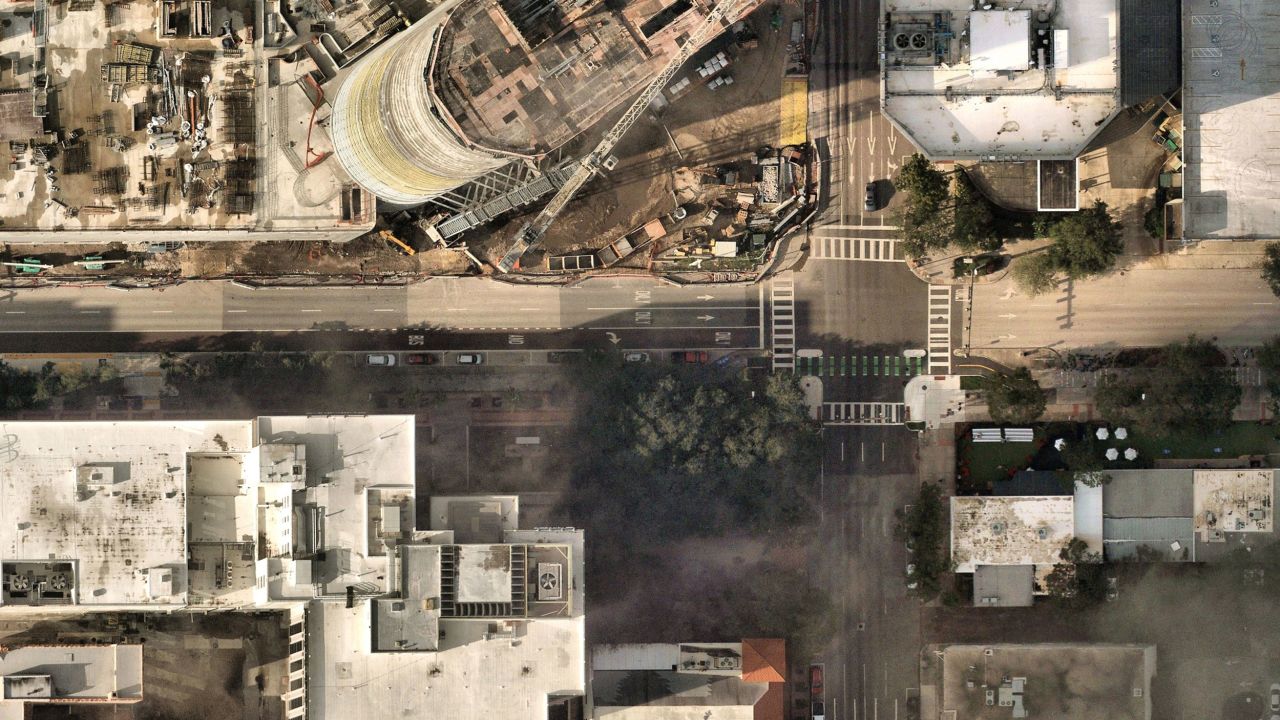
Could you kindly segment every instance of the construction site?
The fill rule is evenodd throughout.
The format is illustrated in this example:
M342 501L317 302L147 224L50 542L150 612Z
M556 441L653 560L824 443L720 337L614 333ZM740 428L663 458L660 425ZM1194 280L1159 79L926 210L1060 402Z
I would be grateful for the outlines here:
M809 164L805 132L808 28L800 5L772 5L757 13L757 0L599 2L452 0L433 5L417 0L320 0L282 5L257 1L162 0L154 1L8 3L0 12L0 140L10 147L10 161L0 173L0 233L9 275L182 275L317 273L459 274L490 271L575 272L618 265L663 270L748 267L761 258L767 243L806 210Z
M0 211L6 242L47 241L49 231L66 243L300 239L347 240L362 234L373 225L373 198L352 182L336 162L322 162L332 151L312 128L322 92L303 67L271 54L262 34L264 4L253 0L213 3L208 0L109 3L74 0L58 3L7 3L0 13L0 93L0 141L7 142L11 159L1 171Z

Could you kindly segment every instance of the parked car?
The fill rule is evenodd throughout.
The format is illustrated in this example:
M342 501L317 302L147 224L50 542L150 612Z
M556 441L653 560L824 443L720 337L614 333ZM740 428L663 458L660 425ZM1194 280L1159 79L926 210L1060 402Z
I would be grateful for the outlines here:
M878 209L878 205L875 181L867 183L865 187L864 198L864 210L870 212Z
M709 360L709 354L705 351L678 351L671 354L671 361L675 363L707 363Z
M457 364L464 365L479 365L484 363L484 355L479 353L462 353L457 356L456 360Z
M378 353L376 354L370 354L366 356L366 365L371 366L390 367L396 365L396 355L389 353Z
M907 582L906 587L910 590L915 590L918 586L918 582L915 575L916 567L914 563L908 563L905 572Z
M1106 602L1114 602L1118 597L1118 581L1116 576L1111 576L1106 578Z
M1280 683L1275 683L1271 685L1270 692L1270 711L1273 713L1280 713Z
M438 360L437 356L427 353L410 353L405 355L406 364L411 365L427 365L436 364Z
M649 362L650 358L648 353L642 352L629 352L624 355L624 361L628 363L644 363Z

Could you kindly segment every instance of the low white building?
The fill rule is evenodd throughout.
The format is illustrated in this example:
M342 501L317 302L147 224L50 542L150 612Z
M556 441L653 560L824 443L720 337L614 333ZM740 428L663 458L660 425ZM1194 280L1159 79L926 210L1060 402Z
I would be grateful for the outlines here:
M519 529L516 498L437 498L432 504L432 530L416 529L415 419L413 415L269 417L240 421L0 423L0 573L0 615L111 610L278 609L291 615L289 692L284 695L287 718L357 716L376 709L419 716L543 720L559 705L582 711L585 687L582 531L569 528Z

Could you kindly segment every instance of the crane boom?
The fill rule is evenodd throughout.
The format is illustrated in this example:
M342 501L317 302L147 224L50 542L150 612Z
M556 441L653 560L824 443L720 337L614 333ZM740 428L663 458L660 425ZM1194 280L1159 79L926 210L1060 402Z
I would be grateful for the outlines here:
M743 0L721 0L713 8L659 73L636 98L626 112L604 136L590 153L577 163L575 170L546 205L533 219L522 226L513 244L498 264L497 269L501 272L509 272L524 253L539 242L549 227L582 187L598 172L613 149L680 68L694 53L723 29L721 22Z

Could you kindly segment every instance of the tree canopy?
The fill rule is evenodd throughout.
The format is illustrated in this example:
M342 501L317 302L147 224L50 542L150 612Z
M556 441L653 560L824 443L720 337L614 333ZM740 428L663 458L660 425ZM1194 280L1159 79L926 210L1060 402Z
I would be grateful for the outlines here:
M1047 393L1024 366L1010 373L995 373L981 378L981 388L992 420L998 423L1024 424L1033 422L1041 416L1046 408Z
M580 367L580 414L575 424L577 461L571 472L572 491L566 494L568 515L586 529L608 528L594 536L592 562L626 564L625 559L639 547L654 547L687 537L711 535L730 526L744 532L768 532L796 524L813 513L821 450L820 425L811 418L797 380L793 376L771 375L761 384L732 373L702 367L600 366L587 362Z
M1020 290L1032 297L1052 291L1058 284L1058 268L1054 258L1049 253L1040 252L1015 259L1012 264L1011 271L1013 280Z
M1002 243L994 234L994 216L990 202L977 189L963 172L956 174L954 196L949 178L921 154L915 153L905 162L894 180L894 187L906 197L894 220L901 228L903 248L909 257L919 257L931 250L945 248L953 242L964 251L996 250Z
M959 248L967 252L993 251L1001 246L1002 242L995 234L994 215L991 204L987 199L974 185L964 172L959 172L956 177L953 216L953 240Z
M935 483L922 483L915 501L908 508L896 510L895 536L906 543L911 552L909 562L915 566L913 576L909 579L916 583L915 594L924 599L930 599L939 594L941 576L951 570L946 543L948 539L947 518L942 487Z
M1056 268L1073 280L1101 274L1111 269L1125 248L1121 233L1122 226L1111 218L1105 203L1098 201L1091 207L1068 215L1054 225L1052 232L1053 242L1049 252Z
M1264 280L1275 295L1280 297L1280 242L1270 242L1265 247L1262 268L1262 275Z
M1155 367L1131 369L1110 374L1096 391L1095 398L1099 411L1111 421L1131 423L1144 431L1161 436L1175 435L1180 432L1208 433L1225 428L1232 422L1232 415L1242 396L1241 387L1229 369L1224 367L1222 353L1210 342L1191 336L1184 342L1164 346Z
M1257 352L1257 362L1270 397L1270 402L1273 413L1280 409L1280 335L1266 342Z

